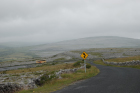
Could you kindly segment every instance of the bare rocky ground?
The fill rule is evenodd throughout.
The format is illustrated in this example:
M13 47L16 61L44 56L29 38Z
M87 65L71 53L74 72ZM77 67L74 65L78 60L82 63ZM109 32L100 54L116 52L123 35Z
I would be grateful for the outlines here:
M14 93L16 91L24 89L26 90L28 89L32 89L37 88L37 84L38 85L40 86L41 82L40 84L41 75L42 77L46 72L47 71L40 70L40 71L21 73L15 74L17 73L13 74L6 74L6 72L0 75L0 93ZM64 73L73 73L77 71L79 69L83 69L84 67L83 63L82 65L81 63L81 67L72 69L61 69L58 71L54 72L54 73L47 76L45 77L49 78L52 76L50 75L55 75L54 79L55 78L57 78L62 79L61 74Z
M126 57L131 56L140 55L140 48L95 48L91 49L84 49L78 50L68 51L56 54L52 56L48 56L48 58L46 54L46 57L38 58L41 59L45 59L48 61L46 62L61 61L67 61L75 59L83 59L79 56L83 53L82 52L86 51L85 52L89 55L87 59L106 58L104 59L113 58ZM19 65L25 65L32 64L36 63L37 58L35 59L30 59L25 61L19 62L14 62L0 63L0 67L12 66ZM62 60L59 58L63 58Z
M0 84L6 84L10 82L10 83L23 84L27 84L32 82L32 78L36 78L43 74L44 73L46 72L43 71L37 71L35 72L31 73L33 72L28 72L24 73L23 71L23 73L11 74L0 74Z
M140 48L95 48L91 49L86 49L78 50L68 51L54 55L46 58L47 62L74 62L78 60L82 60L81 56L80 55L84 52L85 52L89 55L88 56L87 60L92 60L104 58L104 59L115 58L126 57L140 55ZM42 71L31 72L26 73L22 72L24 73L14 74L0 74L0 84L5 84L10 82L11 83L22 84L26 84L24 85L31 83L33 78L37 78L45 73L45 72L41 70ZM12 66L19 65L32 64L36 62L34 61L28 61L30 62L26 61L28 62L18 62L12 63L11 67ZM9 66L9 64L7 65L1 64L1 67L8 66ZM36 67L32 65L31 65L30 67Z
M56 54L52 56L40 58L38 59L46 59L47 62L74 62L78 60L81 60L82 59L80 55L85 51L88 55L88 56L87 60L88 59L94 60L104 58L104 59L115 58L126 57L140 55L140 48L94 48L90 49L84 49L78 50L68 51ZM19 62L14 62L0 63L0 71L15 69L22 68L27 68L34 67L38 65L39 65L41 64L36 64L36 60L39 58L32 58L34 59L29 59L25 61Z

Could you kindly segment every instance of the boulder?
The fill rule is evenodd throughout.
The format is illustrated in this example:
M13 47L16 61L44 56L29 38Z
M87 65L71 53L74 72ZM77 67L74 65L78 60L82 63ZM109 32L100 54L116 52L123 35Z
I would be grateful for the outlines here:
M23 89L23 85L19 85L10 83L7 83L7 84L0 86L0 93L12 93L20 90Z

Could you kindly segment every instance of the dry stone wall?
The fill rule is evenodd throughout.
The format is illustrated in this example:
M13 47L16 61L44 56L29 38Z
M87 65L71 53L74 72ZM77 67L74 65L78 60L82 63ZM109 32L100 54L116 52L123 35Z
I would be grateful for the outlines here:
M127 66L134 65L140 65L140 61L139 60L135 61L136 60L124 62L111 62L105 61L103 58L102 60L105 64L112 65Z
M41 75L37 78L31 78L29 83L28 81L28 84L20 84L10 83L4 84L0 84L0 93L15 93L15 92L23 89L27 90L28 89L33 89L38 87L35 85L40 85L40 79L42 75ZM57 77L60 79L62 78L61 75L61 74L66 73L73 73L77 71L79 69L81 69L85 67L86 66L80 66L82 67L71 69L62 69L64 70L61 69L57 72L54 73L56 76ZM48 78L52 77L50 76L52 75L48 75Z
M56 76L57 78L62 79L61 74L66 73L73 73L77 71L79 69L85 68L85 66L80 66L82 67L71 69L62 69L64 70L60 69L57 73L56 71L54 74L48 75L49 78L52 77L50 76L55 74ZM42 85L40 83L41 79L40 79L42 75L41 76L35 79L33 79L33 83L34 81L33 85L35 83L37 85ZM48 76L46 76L46 77L47 77Z

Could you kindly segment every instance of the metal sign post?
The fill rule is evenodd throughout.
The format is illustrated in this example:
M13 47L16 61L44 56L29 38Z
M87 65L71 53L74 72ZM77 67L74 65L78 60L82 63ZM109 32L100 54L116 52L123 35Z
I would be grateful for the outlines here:
M81 55L81 56L84 60L85 72L86 74L86 60L85 60L88 56L89 55L85 52L84 51Z
M84 60L85 70L85 74L86 72L86 60Z

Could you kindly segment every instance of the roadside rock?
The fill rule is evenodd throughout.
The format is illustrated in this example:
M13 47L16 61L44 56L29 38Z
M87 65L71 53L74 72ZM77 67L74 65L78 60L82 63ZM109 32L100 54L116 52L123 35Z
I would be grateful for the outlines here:
M15 84L9 83L8 84L0 86L0 93L14 93L16 91L22 90L24 88L22 87L24 86Z

